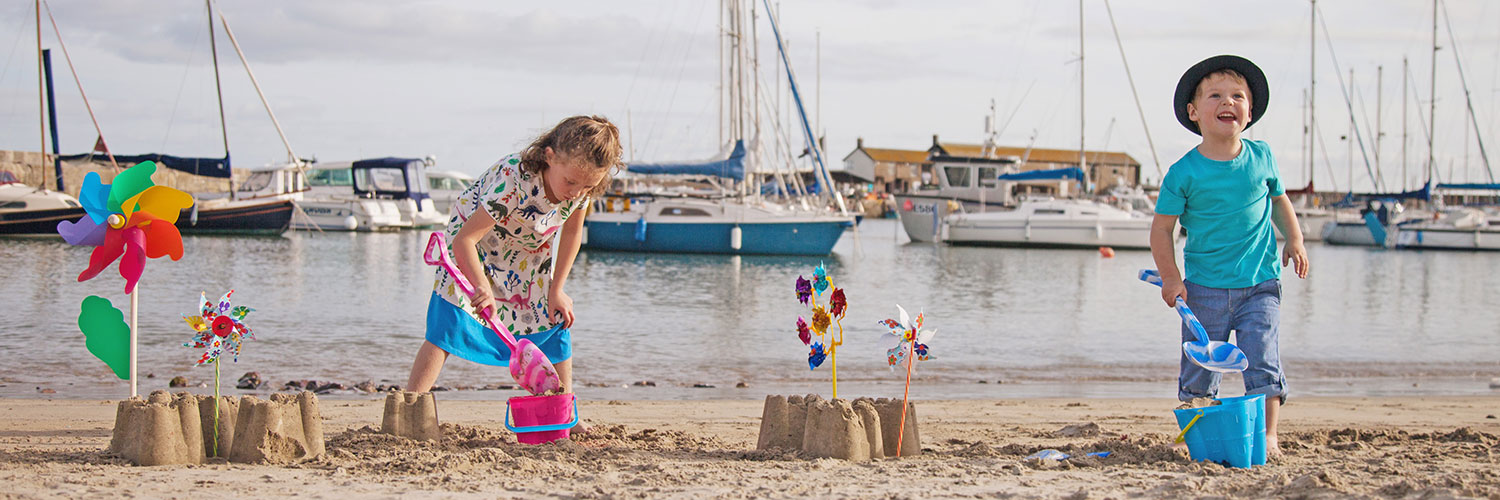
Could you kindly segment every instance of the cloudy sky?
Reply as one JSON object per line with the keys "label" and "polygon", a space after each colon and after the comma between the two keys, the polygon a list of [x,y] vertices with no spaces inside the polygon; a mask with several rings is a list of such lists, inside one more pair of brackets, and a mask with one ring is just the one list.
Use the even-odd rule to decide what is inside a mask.
{"label": "cloudy sky", "polygon": [[[436,156],[442,168],[476,173],[564,117],[579,113],[604,114],[622,126],[636,160],[704,158],[718,150],[717,2],[702,0],[599,1],[560,2],[418,1],[219,2],[215,10],[225,14],[297,155],[331,162],[383,156]],[[833,161],[843,158],[862,136],[867,146],[925,150],[935,133],[948,142],[980,143],[991,100],[997,104],[1003,145],[1077,148],[1079,138],[1079,4],[1054,0],[903,2],[884,0],[788,0],[780,3],[782,26],[811,114],[820,117]],[[187,156],[222,156],[204,3],[184,0],[52,1],[50,7],[108,142],[116,153],[159,152]],[[1302,94],[1308,85],[1311,17],[1308,1],[1117,0],[1110,3],[1163,170],[1198,141],[1172,118],[1170,94],[1182,71],[1200,59],[1222,53],[1240,54],[1260,63],[1271,83],[1270,109],[1251,136],[1271,142],[1289,185],[1306,183]],[[1349,187],[1348,110],[1338,81],[1354,69],[1354,112],[1373,165],[1375,123],[1381,122],[1381,172],[1388,186],[1401,184],[1402,57],[1410,58],[1408,183],[1423,177],[1418,171],[1428,152],[1424,133],[1432,52],[1432,4],[1425,1],[1322,0],[1318,3],[1329,33],[1317,32],[1317,117],[1322,138],[1314,168],[1319,189]],[[1124,150],[1143,163],[1146,178],[1159,179],[1103,0],[1084,0],[1086,139],[1089,149]],[[0,149],[35,150],[40,147],[33,0],[0,0]],[[1445,0],[1484,144],[1500,164],[1500,31],[1500,3],[1477,0]],[[1486,181],[1475,132],[1469,125],[1445,17],[1439,17],[1435,162],[1445,179]],[[230,146],[236,167],[256,167],[288,158],[224,32],[217,31]],[[76,154],[91,147],[95,134],[59,49],[53,51],[62,151]],[[761,19],[763,85],[775,86],[769,25]],[[1356,149],[1354,187],[1366,191],[1373,184]],[[59,47],[43,6],[43,46]],[[1377,92],[1377,67],[1383,67],[1383,92]]]}

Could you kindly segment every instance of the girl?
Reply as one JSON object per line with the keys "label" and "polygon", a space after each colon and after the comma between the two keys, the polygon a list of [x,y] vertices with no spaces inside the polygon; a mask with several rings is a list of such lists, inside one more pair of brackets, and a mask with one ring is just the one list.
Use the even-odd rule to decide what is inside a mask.
{"label": "girl", "polygon": [[[600,116],[573,116],[562,121],[522,151],[499,160],[458,198],[445,231],[451,254],[459,271],[475,286],[476,296],[470,300],[445,271],[439,268],[427,313],[426,339],[417,354],[406,387],[409,392],[429,392],[450,353],[482,365],[507,366],[511,352],[501,339],[476,314],[493,306],[497,323],[518,337],[531,339],[555,365],[565,392],[572,392],[570,329],[574,319],[573,302],[563,288],[580,245],[585,218],[580,213],[590,197],[602,194],[610,181],[609,170],[618,164],[622,153],[617,126]],[[555,263],[552,256],[552,237],[562,228]]]}

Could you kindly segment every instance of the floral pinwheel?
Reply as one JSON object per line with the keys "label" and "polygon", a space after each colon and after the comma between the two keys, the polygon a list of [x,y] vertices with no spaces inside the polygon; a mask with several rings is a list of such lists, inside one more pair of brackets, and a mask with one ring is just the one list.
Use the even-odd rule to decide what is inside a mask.
{"label": "floral pinwheel", "polygon": [[197,316],[183,315],[184,320],[196,333],[191,341],[182,346],[198,349],[206,349],[195,365],[200,366],[213,362],[217,363],[223,353],[232,353],[236,362],[244,340],[255,340],[252,330],[243,323],[243,319],[255,309],[244,306],[231,307],[231,297],[234,291],[230,290],[216,303],[208,301],[205,293],[200,294],[201,314]]}
{"label": "floral pinwheel", "polygon": [[[848,305],[844,290],[834,286],[824,267],[821,264],[814,269],[812,280],[799,275],[795,284],[796,295],[800,303],[810,306],[812,314],[810,321],[801,317],[797,317],[797,331],[799,340],[809,347],[808,362],[809,368],[814,370],[822,364],[825,359],[830,360],[833,386],[833,397],[837,398],[836,352],[838,346],[843,345],[841,320],[847,312]],[[830,327],[838,325],[838,336],[830,335]],[[826,304],[819,304],[819,298],[824,296],[825,292],[829,293]],[[814,335],[820,341],[814,342]]]}
{"label": "floral pinwheel", "polygon": [[255,309],[241,305],[231,307],[231,297],[235,290],[231,289],[215,303],[208,300],[205,292],[200,292],[200,314],[196,316],[183,315],[184,320],[195,332],[191,341],[181,345],[198,349],[205,349],[204,354],[196,361],[195,366],[202,366],[211,362],[214,366],[214,439],[209,456],[223,456],[218,448],[218,428],[220,377],[220,359],[227,353],[232,353],[236,363],[244,340],[255,340],[252,330],[243,323],[244,318]]}
{"label": "floral pinwheel", "polygon": [[914,356],[917,361],[926,361],[932,358],[927,344],[937,331],[923,329],[924,314],[920,313],[913,320],[905,309],[898,305],[899,319],[889,319],[881,320],[879,324],[890,329],[889,333],[884,334],[882,338],[884,345],[888,346],[887,355],[888,364],[892,370],[902,363],[907,361],[908,356]]}
{"label": "floral pinwheel", "polygon": [[892,368],[904,361],[906,365],[906,381],[903,396],[902,414],[899,426],[898,443],[896,456],[900,456],[905,427],[904,423],[909,394],[911,376],[915,360],[925,361],[931,358],[927,344],[937,331],[923,329],[924,313],[919,313],[913,321],[905,309],[898,305],[899,319],[885,319],[878,323],[891,329],[883,338],[887,344],[892,346],[888,351],[888,362]]}
{"label": "floral pinwheel", "polygon": [[58,223],[57,230],[69,244],[95,246],[89,265],[78,277],[79,282],[92,279],[116,260],[120,260],[119,273],[126,280],[125,293],[132,293],[144,269],[146,259],[168,256],[177,261],[184,254],[180,233],[174,225],[182,209],[193,206],[193,196],[171,187],[154,185],[150,178],[156,168],[155,162],[146,161],[117,174],[111,184],[103,184],[95,171],[86,174],[79,198],[87,215],[75,222],[63,221]]}

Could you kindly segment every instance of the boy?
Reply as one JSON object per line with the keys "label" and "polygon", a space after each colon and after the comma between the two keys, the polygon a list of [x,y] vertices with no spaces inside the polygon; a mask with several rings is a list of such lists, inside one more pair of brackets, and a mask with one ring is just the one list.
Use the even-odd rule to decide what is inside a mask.
{"label": "boy", "polygon": [[[1231,330],[1236,331],[1236,342],[1249,359],[1249,366],[1243,373],[1246,394],[1265,394],[1267,455],[1279,454],[1277,424],[1279,409],[1287,393],[1279,356],[1278,337],[1281,290],[1272,222],[1285,237],[1280,266],[1291,262],[1298,277],[1305,279],[1309,266],[1300,229],[1291,204],[1280,181],[1276,164],[1266,142],[1241,139],[1240,134],[1260,118],[1266,109],[1269,93],[1263,71],[1240,56],[1220,55],[1197,63],[1182,76],[1175,91],[1174,106],[1179,123],[1202,137],[1202,143],[1174,163],[1163,180],[1150,235],[1152,254],[1163,279],[1162,297],[1170,308],[1181,296],[1198,317],[1212,340],[1227,341]],[[1198,367],[1183,356],[1180,360],[1179,399],[1186,402],[1198,397],[1216,397],[1221,375]],[[1184,254],[1186,279],[1178,272],[1172,234],[1179,219],[1188,233]],[[1186,327],[1182,329],[1183,341],[1192,340],[1195,335]]]}

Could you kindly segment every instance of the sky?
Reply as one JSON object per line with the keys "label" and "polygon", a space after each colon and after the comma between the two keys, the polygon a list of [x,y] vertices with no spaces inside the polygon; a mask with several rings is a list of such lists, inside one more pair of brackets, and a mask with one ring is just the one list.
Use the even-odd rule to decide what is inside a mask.
{"label": "sky", "polygon": [[[705,158],[719,151],[718,2],[697,0],[527,2],[523,1],[221,1],[214,12],[225,15],[296,156],[334,162],[388,156],[435,157],[439,168],[476,174],[568,115],[600,113],[620,125],[631,160],[658,161]],[[1077,149],[1080,139],[1079,2],[1041,0],[906,2],[887,0],[773,0],[810,118],[826,136],[829,159],[836,167],[862,137],[867,147],[925,150],[933,141],[980,143],[993,101],[1001,145]],[[1376,121],[1381,132],[1378,175],[1385,190],[1402,188],[1402,101],[1407,103],[1406,187],[1425,180],[1427,106],[1436,93],[1434,160],[1441,181],[1489,182],[1480,153],[1480,137],[1493,163],[1500,159],[1500,2],[1443,0],[1439,23],[1435,92],[1431,89],[1433,4],[1423,1],[1322,0],[1316,44],[1318,144],[1313,172],[1319,190],[1373,190]],[[1083,0],[1084,140],[1089,150],[1125,151],[1142,163],[1143,179],[1150,183],[1199,141],[1174,120],[1170,97],[1181,72],[1201,59],[1227,52],[1259,63],[1272,88],[1269,110],[1246,136],[1270,142],[1288,187],[1307,183],[1303,96],[1311,76],[1311,9],[1307,0]],[[42,45],[52,50],[62,153],[85,153],[97,136],[47,15],[55,21],[107,142],[115,153],[219,157],[223,150],[204,2],[183,0],[52,1],[42,7]],[[34,0],[0,0],[0,149],[36,151],[40,144]],[[227,130],[234,166],[247,169],[286,161],[290,157],[220,24],[215,26]],[[762,86],[785,92],[764,10],[757,22]],[[1353,69],[1353,112],[1365,147],[1348,140],[1350,115],[1343,90]],[[1476,118],[1470,120],[1447,24],[1451,24]],[[1111,10],[1145,117],[1142,122],[1111,24]],[[1410,59],[1409,95],[1402,95],[1402,57]]]}

